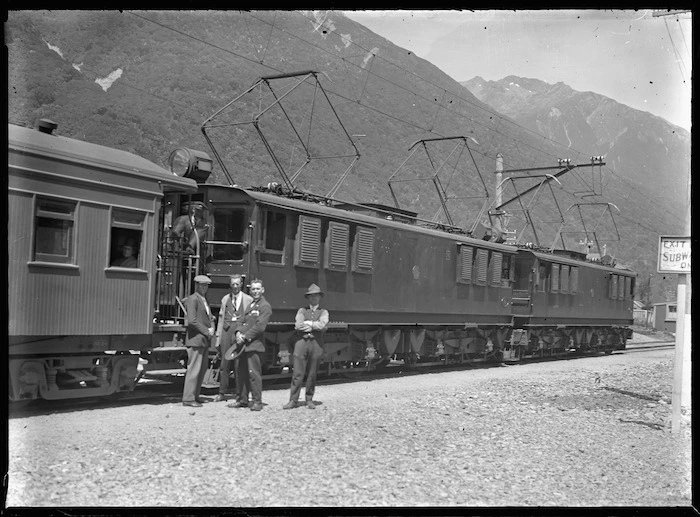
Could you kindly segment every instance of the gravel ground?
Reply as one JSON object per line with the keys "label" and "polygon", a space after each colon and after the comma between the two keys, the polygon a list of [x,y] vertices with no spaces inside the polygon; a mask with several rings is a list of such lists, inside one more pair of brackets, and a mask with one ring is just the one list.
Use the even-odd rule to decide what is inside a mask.
{"label": "gravel ground", "polygon": [[267,407],[261,412],[227,408],[225,403],[208,403],[194,410],[171,400],[30,416],[13,416],[9,421],[9,467],[6,507],[23,506],[169,506],[173,507],[404,506],[691,506],[691,446],[690,413],[684,415],[680,433],[670,433],[673,353],[668,349],[464,371],[444,372],[317,387],[317,409],[282,410],[288,390],[265,390],[262,397]]}

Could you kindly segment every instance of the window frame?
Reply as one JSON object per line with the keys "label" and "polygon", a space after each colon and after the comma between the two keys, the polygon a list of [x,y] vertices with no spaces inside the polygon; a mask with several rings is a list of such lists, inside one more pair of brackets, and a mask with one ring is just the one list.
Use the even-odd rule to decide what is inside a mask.
{"label": "window frame", "polygon": [[[313,268],[318,268],[321,263],[321,249],[322,219],[318,217],[313,217],[306,215],[299,215],[297,226],[297,232],[295,240],[294,266]],[[306,250],[310,252],[315,252],[315,257],[309,257]]]}
{"label": "window frame", "polygon": [[[107,255],[107,268],[121,268],[121,266],[111,266],[111,254],[115,235],[114,228],[125,230],[132,232],[140,232],[136,249],[137,266],[134,268],[122,268],[132,270],[137,269],[144,270],[145,266],[143,254],[143,244],[145,239],[147,214],[142,211],[119,207],[110,207],[109,214],[109,247]],[[135,223],[123,220],[117,220],[114,215],[118,213],[140,216],[140,223]]]}
{"label": "window frame", "polygon": [[[36,195],[34,199],[32,230],[32,262],[62,265],[77,265],[77,255],[76,251],[78,230],[78,213],[80,206],[80,202],[76,201],[42,195]],[[67,232],[69,242],[66,248],[66,255],[60,255],[38,251],[37,240],[39,236],[38,223],[40,218],[57,221],[69,221]],[[41,208],[41,202],[63,205],[68,208],[68,214]]]}
{"label": "window frame", "polygon": [[[485,248],[476,248],[472,273],[473,282],[474,284],[483,286],[488,285],[489,255],[489,250]],[[476,270],[476,277],[474,280],[474,270]]]}
{"label": "window frame", "polygon": [[[262,212],[260,230],[258,234],[258,262],[267,266],[285,267],[286,263],[287,240],[289,225],[289,213],[274,207],[263,206],[260,207]],[[282,249],[280,250],[265,247],[268,235],[268,215],[271,213],[281,215],[284,220],[284,229]],[[266,259],[266,255],[279,258],[279,262]]]}
{"label": "window frame", "polygon": [[[458,283],[467,284],[471,284],[473,278],[474,256],[474,247],[470,245],[459,245],[459,251],[458,256],[459,258],[456,262],[456,279]],[[465,260],[468,267],[468,276],[464,276],[465,270]]]}
{"label": "window frame", "polygon": [[560,293],[560,276],[561,264],[557,263],[551,263],[551,274],[550,276],[551,280],[549,288],[550,293]]}
{"label": "window frame", "polygon": [[[347,271],[350,263],[349,257],[350,245],[350,224],[333,221],[329,221],[326,233],[326,237],[324,245],[324,268],[333,271]],[[336,257],[334,250],[338,248],[335,246],[341,246],[344,253],[344,259],[342,264],[334,263],[334,257]]]}
{"label": "window frame", "polygon": [[[210,254],[212,262],[221,263],[228,263],[239,264],[244,262],[246,253],[246,247],[242,244],[245,243],[249,226],[247,223],[249,215],[249,210],[247,204],[213,203],[210,212],[210,216],[213,222],[214,228],[212,235],[213,242],[208,242],[211,246]],[[242,220],[243,224],[242,235],[240,241],[233,241],[219,240],[216,235],[217,228],[219,228],[216,216],[218,211],[227,212],[242,212],[243,216]],[[215,250],[217,246],[235,246],[239,245],[241,249],[241,259],[231,258],[215,258]]]}
{"label": "window frame", "polygon": [[[374,256],[376,236],[376,229],[364,226],[357,226],[352,237],[352,250],[351,269],[353,273],[371,274],[374,269]],[[365,256],[369,253],[370,267],[364,266],[359,253],[361,253]],[[363,250],[359,249],[362,247],[366,248]]]}

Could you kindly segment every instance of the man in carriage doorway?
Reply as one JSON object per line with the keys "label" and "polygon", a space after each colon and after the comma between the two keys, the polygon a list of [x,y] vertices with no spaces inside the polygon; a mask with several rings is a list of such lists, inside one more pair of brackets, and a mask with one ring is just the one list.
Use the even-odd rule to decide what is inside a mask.
{"label": "man in carriage doorway", "polygon": [[183,391],[182,402],[184,406],[201,407],[200,390],[208,365],[208,355],[211,339],[215,333],[214,321],[210,307],[206,299],[206,294],[212,279],[204,275],[198,275],[194,278],[195,286],[195,292],[186,299],[187,319],[187,327],[186,344],[188,356],[188,361]]}
{"label": "man in carriage doorway", "polygon": [[317,372],[323,353],[324,336],[329,320],[329,314],[327,310],[320,307],[320,301],[324,294],[318,285],[312,283],[307,290],[305,296],[309,305],[298,309],[295,319],[295,328],[301,336],[294,345],[293,358],[293,374],[291,384],[289,402],[283,406],[283,409],[291,409],[297,407],[303,380],[306,375],[305,396],[305,404],[308,409],[315,409],[313,398],[315,391]]}
{"label": "man in carriage doorway", "polygon": [[237,330],[237,322],[246,312],[253,300],[251,296],[241,291],[243,280],[241,274],[235,274],[230,276],[229,280],[230,292],[225,295],[221,301],[217,331],[217,347],[221,355],[219,389],[219,394],[215,397],[214,402],[224,401],[229,390],[230,374],[232,363],[237,364],[240,359],[228,360],[226,354],[230,347],[236,347],[235,331]]}
{"label": "man in carriage doorway", "polygon": [[198,249],[200,251],[199,256],[203,255],[201,252],[205,240],[208,227],[205,215],[206,207],[203,202],[183,203],[184,213],[175,219],[172,229],[172,233],[184,254],[197,254]]}
{"label": "man in carriage doorway", "polygon": [[208,227],[205,213],[207,209],[204,203],[198,201],[191,203],[184,203],[182,207],[183,213],[174,221],[171,231],[171,235],[174,240],[175,250],[182,253],[182,264],[181,277],[178,283],[180,293],[189,292],[188,286],[191,285],[192,277],[202,273],[206,273],[205,260],[205,243]]}

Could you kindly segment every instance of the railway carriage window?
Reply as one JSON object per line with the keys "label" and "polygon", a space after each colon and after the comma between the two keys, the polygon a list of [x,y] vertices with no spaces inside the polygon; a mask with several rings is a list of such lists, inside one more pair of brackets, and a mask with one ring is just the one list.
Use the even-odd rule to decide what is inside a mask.
{"label": "railway carriage window", "polygon": [[375,234],[375,230],[371,228],[358,227],[355,234],[353,249],[352,268],[352,272],[365,273],[370,273],[373,268],[374,240]]}
{"label": "railway carriage window", "polygon": [[569,279],[570,273],[569,275],[570,267],[567,265],[561,265],[560,278],[560,291],[563,293],[569,293]]}
{"label": "railway carriage window", "polygon": [[613,299],[617,299],[618,287],[618,275],[613,274],[610,276],[609,291],[609,298]]}
{"label": "railway carriage window", "polygon": [[551,273],[550,280],[551,278],[550,287],[550,292],[555,293],[559,292],[560,268],[560,264],[551,264]]}
{"label": "railway carriage window", "polygon": [[110,259],[110,267],[123,267],[136,268],[143,267],[140,250],[143,236],[144,218],[144,214],[120,209],[112,209],[111,218]]}
{"label": "railway carriage window", "polygon": [[460,246],[460,257],[456,267],[458,267],[457,274],[457,281],[461,283],[471,283],[472,279],[473,259],[473,248],[469,246]]}
{"label": "railway carriage window", "polygon": [[213,209],[214,226],[213,237],[214,242],[210,243],[212,251],[212,259],[224,261],[242,261],[244,253],[244,246],[246,226],[246,213],[244,209],[240,208],[218,206]]}
{"label": "railway carriage window", "polygon": [[570,288],[569,290],[571,294],[579,293],[578,292],[578,273],[579,275],[578,267],[572,267],[571,266],[569,280],[570,278]]}
{"label": "railway carriage window", "polygon": [[490,254],[490,261],[489,268],[491,271],[491,284],[498,287],[501,283],[503,259],[503,256],[501,252],[491,251]]}
{"label": "railway carriage window", "polygon": [[476,252],[475,264],[476,272],[476,284],[482,285],[486,285],[487,281],[488,263],[488,250],[484,249],[477,249]]}
{"label": "railway carriage window", "polygon": [[270,210],[265,210],[263,214],[263,220],[261,241],[260,261],[269,263],[280,264],[284,264],[284,249],[286,238],[286,214]]}
{"label": "railway carriage window", "polygon": [[348,261],[349,237],[349,225],[331,221],[328,227],[328,235],[325,244],[325,268],[333,270],[343,271],[347,271]]}
{"label": "railway carriage window", "polygon": [[74,258],[73,241],[76,203],[64,201],[38,198],[36,203],[35,226],[34,261],[41,261],[63,263],[73,263]]}

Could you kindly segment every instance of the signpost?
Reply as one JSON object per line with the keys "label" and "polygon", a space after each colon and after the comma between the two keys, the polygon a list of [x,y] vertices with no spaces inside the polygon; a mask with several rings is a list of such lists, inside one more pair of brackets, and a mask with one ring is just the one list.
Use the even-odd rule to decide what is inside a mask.
{"label": "signpost", "polygon": [[659,236],[659,250],[657,270],[659,273],[678,274],[677,307],[676,333],[675,346],[671,428],[674,433],[680,430],[681,409],[682,405],[689,406],[689,380],[682,377],[690,375],[690,368],[684,368],[686,348],[690,357],[690,316],[689,311],[690,305],[687,301],[687,285],[691,270],[691,237],[665,236]]}

